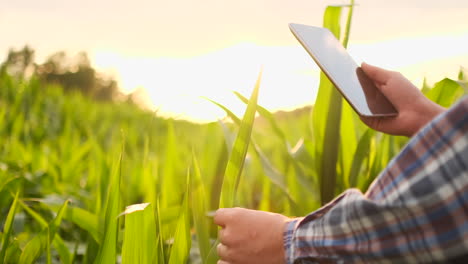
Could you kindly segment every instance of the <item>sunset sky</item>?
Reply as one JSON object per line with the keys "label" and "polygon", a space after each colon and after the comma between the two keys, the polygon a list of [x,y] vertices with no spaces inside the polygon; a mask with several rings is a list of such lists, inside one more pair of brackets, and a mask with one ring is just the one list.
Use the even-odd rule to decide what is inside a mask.
{"label": "sunset sky", "polygon": [[[53,52],[64,50],[73,55],[80,51],[87,51],[94,66],[118,79],[120,86],[127,92],[140,88],[144,90],[149,103],[162,114],[200,121],[214,120],[223,116],[223,112],[201,97],[207,97],[227,106],[239,115],[243,113],[244,105],[237,100],[232,91],[249,95],[262,66],[264,71],[259,100],[260,104],[271,110],[288,109],[313,103],[317,87],[318,70],[314,63],[289,31],[288,23],[292,22],[320,26],[326,5],[347,4],[348,1],[300,0],[281,1],[277,0],[167,0],[101,1],[35,0],[0,0],[0,60],[4,58],[9,48],[19,48],[28,44],[36,50],[37,61],[41,62]],[[460,66],[468,67],[468,0],[417,0],[413,1],[393,0],[360,0],[355,10],[352,26],[349,51],[358,62],[365,61],[384,67],[400,71],[420,87],[425,76],[431,84],[445,77],[455,78]]]}

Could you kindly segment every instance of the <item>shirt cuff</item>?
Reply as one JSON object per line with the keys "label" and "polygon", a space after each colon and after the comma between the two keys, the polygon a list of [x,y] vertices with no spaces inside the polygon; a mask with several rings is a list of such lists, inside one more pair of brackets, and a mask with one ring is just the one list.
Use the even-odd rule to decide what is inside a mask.
{"label": "shirt cuff", "polygon": [[292,244],[293,242],[294,237],[294,233],[297,228],[299,224],[303,219],[304,218],[296,218],[286,223],[283,235],[283,239],[286,264],[293,264],[294,262],[294,248]]}

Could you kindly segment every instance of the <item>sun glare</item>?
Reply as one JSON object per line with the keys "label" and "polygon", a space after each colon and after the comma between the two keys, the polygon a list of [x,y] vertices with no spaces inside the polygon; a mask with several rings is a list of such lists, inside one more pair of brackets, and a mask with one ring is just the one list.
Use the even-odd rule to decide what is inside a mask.
{"label": "sun glare", "polygon": [[[226,49],[195,57],[183,58],[155,58],[133,57],[111,52],[102,51],[94,53],[94,62],[97,67],[114,75],[118,80],[124,92],[128,93],[140,88],[145,89],[147,103],[161,115],[201,122],[213,121],[224,117],[225,113],[205,98],[208,98],[226,106],[241,117],[246,106],[233,94],[233,90],[239,92],[245,96],[249,96],[259,72],[263,67],[263,76],[260,93],[259,104],[273,111],[281,109],[291,109],[314,102],[318,86],[319,70],[313,61],[299,44],[292,46],[267,47],[250,44],[240,44]],[[459,70],[468,59],[468,33],[456,35],[398,39],[374,43],[350,43],[349,52],[357,63],[364,61],[390,69],[400,71],[418,86],[422,85],[423,80],[433,83],[445,77],[455,78]]]}

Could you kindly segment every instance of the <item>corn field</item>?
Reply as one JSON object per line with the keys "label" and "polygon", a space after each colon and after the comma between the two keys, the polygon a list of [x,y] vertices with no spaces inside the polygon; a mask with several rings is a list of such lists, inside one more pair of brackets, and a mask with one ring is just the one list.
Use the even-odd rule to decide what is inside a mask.
{"label": "corn field", "polygon": [[[64,94],[60,87],[43,85],[37,78],[17,79],[2,71],[0,80],[0,263],[201,263],[216,264],[217,230],[210,215],[218,208],[237,206],[280,213],[290,216],[301,216],[315,210],[349,187],[364,190],[406,143],[407,138],[384,135],[367,128],[322,73],[317,100],[310,110],[294,114],[292,118],[281,118],[256,103],[261,95],[261,73],[251,95],[233,94],[246,104],[245,116],[237,117],[220,102],[211,102],[226,110],[227,119],[209,124],[195,124],[185,121],[163,118],[128,103],[98,103],[76,94]],[[443,79],[432,87],[423,86],[423,93],[446,108],[466,93],[466,79],[461,71],[458,80]],[[329,6],[324,13],[324,24],[347,46],[353,7],[347,6]],[[342,14],[347,15],[346,25],[341,28],[340,23]]]}

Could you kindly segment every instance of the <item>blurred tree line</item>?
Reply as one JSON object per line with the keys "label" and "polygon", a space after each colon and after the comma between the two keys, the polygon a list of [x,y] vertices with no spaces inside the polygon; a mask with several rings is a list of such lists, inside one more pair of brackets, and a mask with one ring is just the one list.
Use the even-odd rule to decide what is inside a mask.
{"label": "blurred tree line", "polygon": [[5,61],[0,66],[0,73],[6,73],[17,78],[23,79],[35,76],[45,83],[50,84],[58,84],[67,92],[77,91],[88,97],[102,101],[113,101],[119,99],[123,99],[132,102],[133,95],[124,96],[119,90],[116,80],[99,73],[92,67],[89,59],[86,53],[82,52],[71,58],[67,56],[65,52],[57,52],[48,57],[44,63],[40,64],[35,62],[35,51],[31,48],[26,46],[18,50],[10,49]]}

